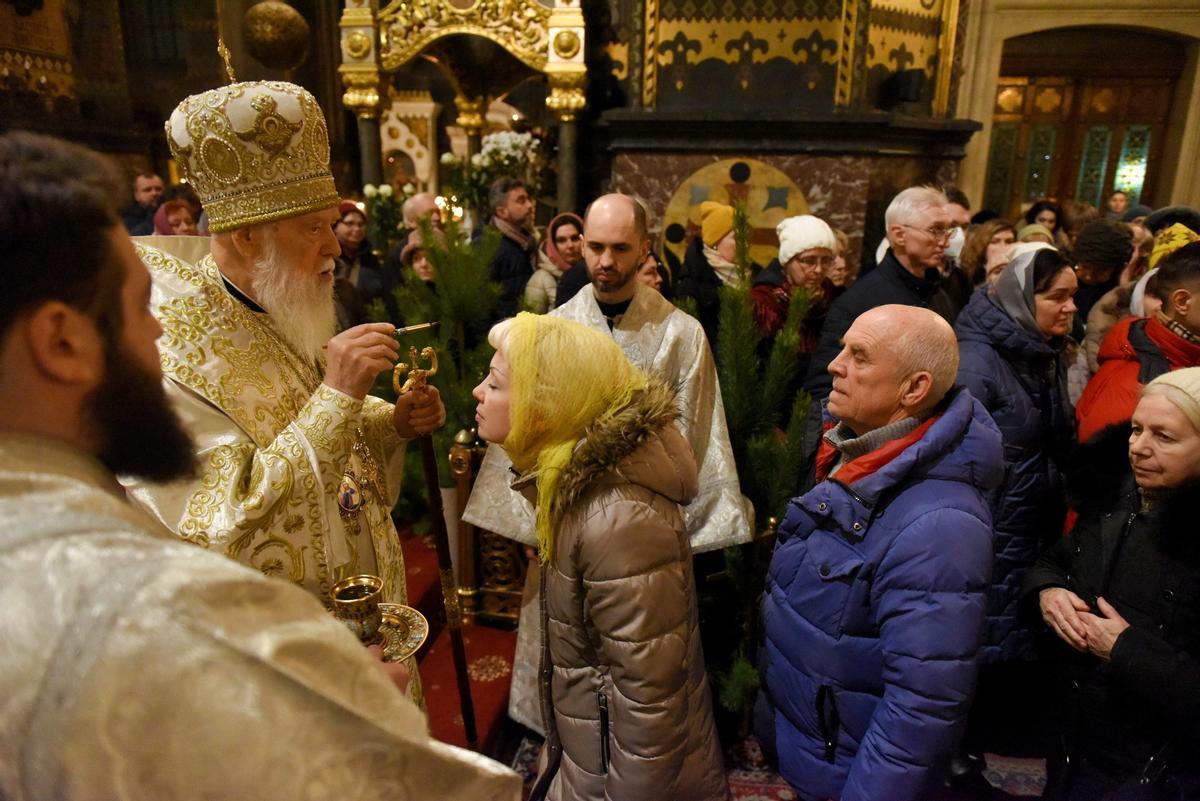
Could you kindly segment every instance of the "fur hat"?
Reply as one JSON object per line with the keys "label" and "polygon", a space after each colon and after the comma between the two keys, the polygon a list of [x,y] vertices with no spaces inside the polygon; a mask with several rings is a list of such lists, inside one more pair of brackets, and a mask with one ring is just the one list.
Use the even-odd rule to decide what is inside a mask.
{"label": "fur hat", "polygon": [[701,237],[703,242],[710,247],[714,247],[728,234],[733,230],[734,209],[730,206],[712,201],[705,201],[700,204],[701,226]]}
{"label": "fur hat", "polygon": [[1185,414],[1196,429],[1200,433],[1200,367],[1191,367],[1171,371],[1162,375],[1150,382],[1143,391],[1143,396],[1151,394],[1164,394]]}
{"label": "fur hat", "polygon": [[820,248],[836,251],[836,242],[832,229],[821,219],[811,215],[802,215],[783,219],[776,228],[780,244],[778,260],[781,266],[786,266],[793,257],[809,249]]}

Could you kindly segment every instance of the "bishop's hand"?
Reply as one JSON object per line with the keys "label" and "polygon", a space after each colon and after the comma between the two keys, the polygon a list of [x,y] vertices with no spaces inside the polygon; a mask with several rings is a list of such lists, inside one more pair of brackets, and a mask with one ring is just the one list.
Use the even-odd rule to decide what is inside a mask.
{"label": "bishop's hand", "polygon": [[327,386],[359,400],[364,398],[380,373],[392,367],[398,357],[399,345],[393,335],[395,327],[389,323],[372,323],[355,326],[342,332],[329,341],[326,352],[326,371],[323,381]]}
{"label": "bishop's hand", "polygon": [[400,437],[406,439],[413,439],[419,436],[429,434],[443,426],[446,418],[445,409],[436,386],[426,384],[398,397],[395,406],[393,420],[395,429]]}

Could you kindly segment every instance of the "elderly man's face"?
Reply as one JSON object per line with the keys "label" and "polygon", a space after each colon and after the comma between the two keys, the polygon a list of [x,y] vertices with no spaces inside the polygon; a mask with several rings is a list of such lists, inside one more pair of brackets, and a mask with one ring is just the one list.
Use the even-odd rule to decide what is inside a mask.
{"label": "elderly man's face", "polygon": [[422,193],[414,196],[406,205],[405,211],[406,215],[404,221],[406,226],[413,229],[418,228],[421,218],[428,218],[434,228],[440,229],[442,224],[440,210],[433,195]]}
{"label": "elderly man's face", "polygon": [[280,264],[285,266],[297,279],[308,282],[319,280],[333,285],[333,261],[342,251],[333,227],[339,220],[336,207],[304,215],[287,218],[276,223],[278,234],[276,241],[278,250],[277,255]]}
{"label": "elderly man's face", "polygon": [[843,349],[827,368],[833,379],[828,408],[830,413],[845,423],[856,433],[861,435],[887,424],[902,416],[901,398],[904,380],[898,373],[898,360],[887,329],[879,320],[870,316],[856,320],[843,338]]}
{"label": "elderly man's face", "polygon": [[943,263],[945,251],[951,237],[952,227],[949,214],[944,206],[925,206],[920,208],[912,220],[906,223],[892,226],[889,232],[896,254],[906,259],[911,268],[921,274],[927,269],[939,269]]}
{"label": "elderly man's face", "polygon": [[1200,434],[1180,408],[1165,395],[1155,394],[1142,397],[1135,410],[1132,419],[1132,431],[1129,443],[1129,457],[1137,485],[1144,490],[1160,490],[1176,488],[1200,478]]}

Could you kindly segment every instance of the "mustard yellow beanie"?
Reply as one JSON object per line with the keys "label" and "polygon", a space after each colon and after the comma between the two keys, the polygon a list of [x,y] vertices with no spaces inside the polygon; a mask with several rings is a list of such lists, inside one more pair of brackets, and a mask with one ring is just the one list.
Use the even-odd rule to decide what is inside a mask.
{"label": "mustard yellow beanie", "polygon": [[733,230],[734,209],[730,206],[712,201],[706,201],[700,204],[701,226],[701,236],[704,243],[710,247],[714,247],[728,234]]}

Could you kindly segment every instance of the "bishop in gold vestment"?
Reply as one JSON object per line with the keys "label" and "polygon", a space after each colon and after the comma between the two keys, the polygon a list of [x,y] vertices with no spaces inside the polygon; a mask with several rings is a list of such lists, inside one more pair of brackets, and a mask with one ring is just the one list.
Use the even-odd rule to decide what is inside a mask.
{"label": "bishop in gold vestment", "polygon": [[[159,342],[168,395],[195,439],[201,467],[199,478],[166,485],[133,483],[130,494],[181,538],[302,586],[323,600],[340,577],[369,572],[383,577],[385,602],[406,603],[402,555],[390,514],[399,494],[404,447],[392,424],[393,405],[371,396],[359,401],[322,384],[317,364],[307,362],[280,336],[269,314],[251,309],[229,291],[210,255],[191,266],[163,251],[138,244],[138,251],[153,276],[152,307],[165,332]],[[345,475],[357,476],[363,506],[349,515],[338,502]]]}
{"label": "bishop in gold vestment", "polygon": [[[399,494],[404,447],[390,403],[365,395],[373,377],[396,358],[389,326],[360,326],[333,338],[332,270],[338,246],[330,226],[339,200],[329,168],[329,143],[323,113],[310,92],[284,81],[230,84],[183,100],[166,123],[167,143],[209,214],[211,253],[201,255],[139,243],[138,253],[153,276],[152,310],[164,330],[159,346],[167,393],[194,438],[200,469],[197,478],[165,485],[130,482],[131,496],[180,538],[302,587],[329,606],[331,588],[342,578],[370,572],[383,578],[383,602],[406,604],[404,563],[390,512]],[[410,693],[419,701],[420,690],[414,665]]]}

